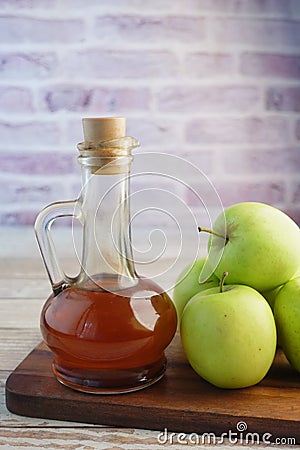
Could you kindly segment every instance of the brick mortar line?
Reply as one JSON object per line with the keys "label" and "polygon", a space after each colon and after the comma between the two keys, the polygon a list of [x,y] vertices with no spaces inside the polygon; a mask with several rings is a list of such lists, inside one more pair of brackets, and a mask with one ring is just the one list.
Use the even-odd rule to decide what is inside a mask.
{"label": "brick mortar line", "polygon": [[[171,119],[170,125],[177,120],[182,123],[182,114],[184,114],[184,121],[188,122],[196,120],[205,120],[211,119],[222,120],[232,119],[236,120],[251,119],[256,119],[260,120],[274,118],[285,118],[287,121],[300,118],[300,113],[291,111],[271,110],[252,109],[248,111],[230,111],[226,112],[222,111],[201,111],[201,106],[198,111],[186,112],[182,113],[182,111],[175,112],[158,110],[154,112],[147,110],[126,111],[126,117],[131,120],[136,119],[148,119],[149,123],[158,123],[158,119],[168,124]],[[58,119],[62,120],[66,123],[72,120],[77,120],[84,114],[89,114],[89,111],[80,111],[70,111],[62,110],[54,112],[48,111],[37,111],[30,114],[31,119],[28,119],[28,112],[18,115],[14,115],[9,119],[6,113],[0,114],[0,122],[10,125],[17,125],[21,126],[33,123],[52,124],[58,121]],[[115,111],[110,114],[115,115]],[[105,115],[110,116],[109,112]],[[256,108],[260,105],[253,106]]]}
{"label": "brick mortar line", "polygon": [[[252,172],[245,172],[243,171],[239,174],[222,170],[206,176],[213,185],[221,182],[219,181],[232,183],[233,187],[236,182],[245,182],[245,181],[259,184],[284,182],[284,184],[295,184],[299,183],[299,178],[296,173],[288,172],[282,172],[281,174],[267,171],[257,174],[254,181]],[[66,192],[62,193],[68,200],[75,199],[80,194],[81,182],[80,176],[78,177],[72,177],[67,174],[64,174],[64,186],[68,188]],[[47,184],[51,185],[61,180],[61,176],[55,175],[50,175],[45,182],[45,178],[35,174],[33,183],[27,185],[33,188],[38,187],[42,184]],[[41,200],[26,200],[11,204],[3,202],[1,210],[6,207],[10,210],[19,206],[26,206],[39,205],[44,202]],[[17,174],[10,174],[9,180],[28,181],[32,180],[32,175],[28,174],[21,177]],[[202,185],[204,181],[199,182],[199,178],[195,175],[190,177],[190,183],[193,185],[197,184]],[[78,190],[77,195],[71,192],[67,192],[75,182],[78,186]],[[141,188],[149,188],[149,183],[146,181],[144,185],[141,181]],[[167,189],[167,185],[163,184],[158,186],[161,188]],[[0,172],[0,178],[2,182],[6,180],[5,179]],[[179,180],[178,190],[181,191],[181,184]]]}
{"label": "brick mortar line", "polygon": [[[179,14],[182,17],[193,18],[198,17],[205,18],[205,17],[221,19],[225,18],[234,19],[253,19],[287,21],[300,19],[300,13],[293,7],[288,7],[288,10],[283,12],[263,11],[254,12],[248,11],[241,12],[227,11],[223,11],[216,9],[203,9],[199,11],[198,7],[190,8],[182,13],[182,5],[175,6],[176,9],[170,12],[170,9],[161,7],[158,10],[156,5],[153,9],[151,7],[147,9],[147,3],[144,9],[137,7],[131,7],[130,1],[125,7],[117,7],[113,9],[113,5],[101,5],[103,9],[99,12],[99,5],[88,5],[89,11],[96,14],[95,19],[102,17],[113,17],[120,18],[120,13],[122,16],[139,17],[156,17],[160,18],[169,17],[178,17]],[[76,10],[64,7],[63,8],[62,3],[50,8],[41,8],[37,7],[29,8],[17,9],[17,7],[3,7],[0,11],[0,15],[5,16],[10,16],[23,18],[54,19],[61,19],[62,12],[67,12],[69,20],[82,18],[83,7]]]}
{"label": "brick mortar line", "polygon": [[143,88],[148,91],[153,95],[158,95],[160,90],[166,87],[193,88],[197,88],[201,89],[208,88],[226,88],[230,87],[239,88],[260,88],[264,89],[272,87],[279,88],[300,87],[300,83],[299,79],[295,79],[270,77],[252,77],[239,74],[234,74],[231,76],[214,77],[208,75],[202,78],[194,78],[180,76],[178,79],[174,78],[154,79],[136,79],[132,78],[116,79],[101,78],[96,79],[83,77],[75,80],[70,80],[58,78],[38,79],[0,79],[0,88],[26,88],[34,92],[39,92],[46,89],[50,90],[59,87],[65,87],[69,88],[76,87],[88,90],[98,89],[119,90],[139,88]]}
{"label": "brick mortar line", "polygon": [[[216,152],[231,151],[236,152],[237,150],[242,152],[255,150],[264,153],[273,150],[298,149],[300,144],[295,145],[289,144],[267,144],[259,143],[254,145],[246,144],[203,144],[200,143],[192,145],[188,143],[178,145],[180,153],[172,148],[168,147],[165,145],[158,145],[159,150],[153,148],[153,144],[145,146],[142,142],[140,149],[135,152],[134,157],[146,153],[162,153],[181,157],[181,158],[189,160],[194,155],[195,157],[207,152],[214,154]],[[80,166],[76,164],[78,155],[75,143],[72,148],[72,144],[59,144],[56,146],[48,147],[36,146],[38,147],[28,146],[31,153],[23,153],[30,157],[45,155],[55,152],[56,156],[67,156],[73,158],[72,164],[78,167],[78,173]],[[2,146],[4,147],[0,147],[0,154],[4,153],[4,151],[12,151],[18,154],[23,152],[25,146],[15,147]],[[0,175],[9,173],[10,175],[18,175],[18,172],[2,172],[0,168]],[[74,175],[76,180],[76,174],[70,172],[69,174]],[[190,161],[195,165],[197,165],[195,161]],[[42,175],[44,180],[44,175]]]}
{"label": "brick mortar line", "polygon": [[111,51],[128,52],[131,50],[144,52],[145,49],[155,51],[166,52],[172,54],[172,50],[170,50],[170,44],[177,48],[191,50],[197,50],[197,54],[202,51],[206,53],[231,53],[235,50],[241,52],[262,53],[290,55],[299,55],[299,47],[296,43],[284,44],[277,44],[275,48],[272,44],[264,44],[263,41],[260,45],[248,43],[225,43],[223,48],[230,47],[230,51],[219,51],[223,44],[217,41],[209,41],[205,38],[198,41],[196,39],[186,40],[170,38],[165,38],[165,43],[163,47],[161,42],[146,43],[142,47],[140,43],[126,41],[123,39],[117,40],[113,44],[110,38],[107,42],[94,38],[92,43],[89,41],[72,43],[67,41],[62,48],[60,42],[30,42],[26,43],[14,42],[4,42],[6,49],[1,49],[0,53],[8,53],[17,49],[19,53],[26,51],[33,53],[39,50],[50,52],[66,52],[70,50],[78,51],[82,54],[85,50],[98,51],[103,50],[107,53]]}

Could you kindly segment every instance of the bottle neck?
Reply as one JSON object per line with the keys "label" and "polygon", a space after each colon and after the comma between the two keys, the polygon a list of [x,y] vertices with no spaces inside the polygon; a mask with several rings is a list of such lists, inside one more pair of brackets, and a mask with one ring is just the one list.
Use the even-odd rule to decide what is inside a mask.
{"label": "bottle neck", "polygon": [[83,248],[81,272],[78,281],[79,286],[89,286],[93,289],[100,288],[107,290],[118,290],[134,286],[137,282],[137,277],[135,271],[132,254],[130,228],[129,181],[131,156],[121,156],[111,160],[106,165],[101,158],[101,165],[92,165],[86,164],[82,165],[83,185],[82,191],[79,201],[83,225]]}

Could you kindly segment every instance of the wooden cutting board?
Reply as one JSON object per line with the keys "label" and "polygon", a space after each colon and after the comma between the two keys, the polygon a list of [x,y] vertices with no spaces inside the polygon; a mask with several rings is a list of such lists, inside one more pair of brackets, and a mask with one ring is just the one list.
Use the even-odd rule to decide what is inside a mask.
{"label": "wooden cutting board", "polygon": [[[292,437],[300,444],[300,375],[291,368],[282,352],[278,350],[274,364],[266,378],[258,385],[248,388],[236,390],[227,390],[215,388],[200,378],[189,365],[183,353],[179,336],[176,336],[167,351],[168,365],[165,377],[150,387],[133,393],[117,395],[94,395],[77,392],[60,384],[54,377],[51,370],[52,354],[43,343],[36,347],[15,370],[9,377],[6,384],[6,400],[8,409],[16,414],[33,417],[126,427],[143,428],[180,433],[214,433],[218,435],[232,433],[239,433],[235,436],[246,438],[246,433],[269,433],[267,439],[274,442],[275,438]],[[239,421],[245,423],[237,425]]]}

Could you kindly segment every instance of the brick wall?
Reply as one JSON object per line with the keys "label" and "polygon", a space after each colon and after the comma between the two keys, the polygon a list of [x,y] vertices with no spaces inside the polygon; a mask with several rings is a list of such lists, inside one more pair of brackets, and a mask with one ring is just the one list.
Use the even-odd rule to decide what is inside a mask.
{"label": "brick wall", "polygon": [[[0,0],[0,149],[1,153],[0,176],[0,225],[31,225],[38,211],[49,202],[73,198],[80,190],[80,181],[76,145],[82,138],[81,117],[123,115],[128,118],[128,133],[140,139],[143,150],[168,153],[182,158],[182,173],[190,186],[173,183],[172,190],[200,220],[203,206],[196,193],[206,192],[208,181],[189,168],[188,162],[202,169],[216,188],[224,205],[246,200],[264,201],[282,208],[300,223],[300,0],[295,0]],[[178,161],[170,158],[166,164],[179,178]],[[132,185],[140,187],[151,185],[151,181],[138,177]],[[214,207],[215,197],[207,193],[203,201],[210,208]],[[167,187],[166,176],[155,179],[155,187]]]}

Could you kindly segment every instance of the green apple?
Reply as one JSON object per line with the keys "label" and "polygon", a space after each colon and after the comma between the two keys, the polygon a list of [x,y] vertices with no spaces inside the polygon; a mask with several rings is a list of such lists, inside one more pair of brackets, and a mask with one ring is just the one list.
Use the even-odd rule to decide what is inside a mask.
{"label": "green apple", "polygon": [[[298,225],[287,215],[278,209],[266,204],[255,202],[242,202],[229,207],[216,220],[213,227],[212,234],[209,244],[209,259],[213,268],[217,265],[214,271],[219,279],[225,269],[229,272],[227,284],[245,284],[261,292],[273,289],[287,282],[297,272],[300,250],[300,231]],[[224,236],[224,214],[226,224],[226,231]],[[211,231],[199,228],[204,231]]]}
{"label": "green apple", "polygon": [[282,285],[277,287],[273,289],[272,289],[262,292],[262,294],[266,300],[267,300],[269,304],[273,311],[274,309],[274,305],[276,297],[279,291],[282,287]]}
{"label": "green apple", "polygon": [[196,295],[189,301],[184,310],[180,329],[182,344],[188,360],[194,370],[204,379],[217,387],[226,388],[241,388],[254,385],[262,380],[272,365],[276,349],[276,328],[272,310],[264,297],[252,288],[244,285],[227,285],[222,288],[212,288]]}
{"label": "green apple", "polygon": [[300,264],[299,262],[298,269],[297,268],[296,272],[292,278],[295,278],[300,277]]}
{"label": "green apple", "polygon": [[[284,285],[281,285],[273,289],[261,292],[264,297],[268,302],[273,310],[274,310],[274,305],[276,297],[280,290]],[[291,279],[293,279],[299,276],[300,276],[300,265],[299,263],[299,268]]]}
{"label": "green apple", "polygon": [[173,295],[173,300],[177,313],[178,319],[180,320],[184,308],[187,303],[195,294],[211,287],[218,286],[220,280],[213,274],[208,274],[208,277],[205,282],[200,282],[200,276],[203,272],[202,273],[206,260],[206,256],[196,260],[185,267],[178,277],[174,288]]}
{"label": "green apple", "polygon": [[293,367],[300,373],[300,277],[297,277],[286,283],[280,290],[275,299],[274,311],[274,315],[278,333],[280,344],[287,358]]}

